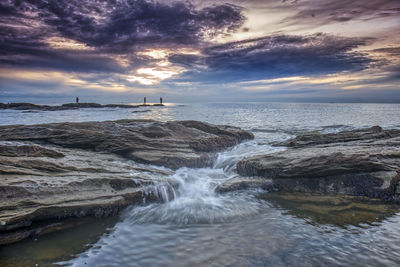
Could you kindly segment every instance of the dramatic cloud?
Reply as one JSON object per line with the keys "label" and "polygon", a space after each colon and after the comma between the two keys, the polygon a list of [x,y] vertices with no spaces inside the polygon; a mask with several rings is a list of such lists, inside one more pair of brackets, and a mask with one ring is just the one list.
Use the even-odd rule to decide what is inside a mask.
{"label": "dramatic cloud", "polygon": [[358,71],[364,69],[372,61],[364,54],[351,51],[374,40],[370,38],[346,38],[322,34],[315,34],[307,36],[295,36],[279,35],[228,43],[203,49],[203,55],[179,55],[170,57],[170,61],[184,66],[191,69],[197,69],[186,74],[188,80],[199,78],[204,81],[218,82],[222,80],[226,82],[262,79],[295,75],[317,75],[345,71]]}
{"label": "dramatic cloud", "polygon": [[9,19],[15,19],[22,24],[25,19],[34,16],[38,16],[42,22],[49,28],[50,32],[43,33],[42,39],[51,33],[51,31],[59,33],[63,37],[77,41],[93,47],[105,49],[112,52],[130,49],[136,45],[153,45],[159,43],[166,44],[170,43],[181,45],[196,44],[208,36],[214,36],[219,34],[232,32],[240,26],[244,20],[240,7],[228,4],[214,5],[197,10],[194,6],[185,2],[178,2],[167,4],[157,2],[140,0],[102,1],[52,1],[28,0],[26,1],[13,1],[8,6],[3,5],[5,15],[8,15]]}
{"label": "dramatic cloud", "polygon": [[[241,13],[241,8],[228,4],[210,6],[198,10],[192,5],[181,2],[169,4],[139,0],[127,1],[51,1],[9,1],[1,4],[2,14],[0,29],[0,45],[1,53],[0,64],[18,65],[80,71],[103,71],[122,72],[122,68],[107,56],[124,55],[126,64],[131,67],[138,67],[142,64],[146,64],[149,59],[140,58],[128,53],[136,51],[142,47],[175,46],[198,45],[203,39],[232,32],[241,25],[244,19]],[[57,38],[62,40],[57,47]]]}

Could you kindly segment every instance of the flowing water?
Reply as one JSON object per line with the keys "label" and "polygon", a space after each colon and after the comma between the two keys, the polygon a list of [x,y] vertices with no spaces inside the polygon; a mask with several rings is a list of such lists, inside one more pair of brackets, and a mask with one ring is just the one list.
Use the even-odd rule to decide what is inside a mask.
{"label": "flowing water", "polygon": [[[175,191],[171,188],[156,188],[164,202],[130,206],[117,218],[101,219],[89,219],[84,225],[0,248],[0,260],[3,264],[38,265],[56,264],[68,266],[268,266],[313,266],[330,265],[379,266],[397,266],[400,262],[400,214],[398,206],[372,202],[363,202],[356,199],[346,198],[300,195],[280,195],[259,190],[249,190],[218,194],[214,191],[220,184],[236,177],[234,166],[241,159],[252,155],[272,153],[285,149],[271,146],[272,142],[289,138],[303,132],[312,131],[329,132],[380,125],[389,128],[400,128],[400,105],[388,104],[293,104],[281,103],[259,104],[223,104],[169,105],[165,107],[152,108],[147,112],[134,112],[124,109],[99,109],[24,113],[20,111],[1,111],[0,124],[39,123],[54,121],[88,121],[129,118],[167,120],[193,119],[219,124],[235,125],[252,131],[257,138],[253,141],[246,142],[219,154],[212,168],[180,168],[169,177],[179,185]],[[150,108],[140,107],[144,111]]]}

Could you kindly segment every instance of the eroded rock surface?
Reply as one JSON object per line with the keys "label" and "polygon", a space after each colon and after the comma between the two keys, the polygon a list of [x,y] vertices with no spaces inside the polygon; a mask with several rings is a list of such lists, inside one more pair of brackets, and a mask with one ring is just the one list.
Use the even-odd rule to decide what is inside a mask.
{"label": "eroded rock surface", "polygon": [[[15,242],[32,232],[29,227],[33,222],[59,218],[92,216],[106,216],[115,214],[124,207],[133,203],[140,203],[160,200],[159,189],[163,187],[172,194],[172,189],[177,186],[168,176],[172,173],[166,169],[153,168],[146,166],[146,168],[129,160],[125,160],[115,155],[91,152],[82,150],[53,147],[54,151],[64,155],[64,157],[39,157],[35,156],[13,157],[0,156],[0,243]],[[10,147],[13,142],[7,142]],[[8,234],[2,234],[6,230]]]}
{"label": "eroded rock surface", "polygon": [[138,162],[164,166],[175,169],[181,167],[202,167],[210,165],[214,152],[233,146],[246,139],[252,139],[254,135],[238,128],[225,126],[215,126],[210,124],[194,121],[158,122],[147,120],[120,120],[118,121],[67,123],[54,123],[50,124],[5,126],[0,127],[0,140],[9,141],[27,141],[44,145],[50,144],[70,148],[76,148],[94,151],[113,153]]}
{"label": "eroded rock surface", "polygon": [[283,146],[283,145],[291,147],[284,151],[271,154],[244,159],[237,164],[237,172],[244,176],[256,176],[271,179],[275,190],[289,192],[301,192],[331,194],[341,194],[362,196],[400,202],[399,174],[400,164],[400,130],[383,130],[378,126],[367,129],[341,132],[334,134],[308,134],[277,144]]}
{"label": "eroded rock surface", "polygon": [[[210,164],[216,152],[234,145],[243,140],[253,138],[252,134],[233,127],[219,126],[193,121],[169,122],[158,122],[146,120],[122,120],[118,121],[71,123],[57,123],[25,126],[19,125],[0,127],[0,244],[15,242],[48,229],[60,229],[58,222],[54,224],[54,220],[71,217],[96,216],[104,216],[116,214],[120,210],[130,204],[162,200],[165,194],[172,196],[173,191],[177,186],[176,181],[171,179],[172,171],[166,168],[140,164],[146,163],[174,168],[186,166],[193,167],[202,167]],[[43,221],[52,221],[50,226],[43,226]]]}

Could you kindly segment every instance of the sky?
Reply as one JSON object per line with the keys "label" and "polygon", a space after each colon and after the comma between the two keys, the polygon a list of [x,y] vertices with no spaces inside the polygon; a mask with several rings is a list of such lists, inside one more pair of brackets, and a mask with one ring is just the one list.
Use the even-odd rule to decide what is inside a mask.
{"label": "sky", "polygon": [[241,102],[246,101],[333,102],[400,102],[400,0],[248,0],[203,1],[93,0],[67,0],[0,0],[0,102],[23,102],[47,103],[72,102],[78,95],[82,102],[117,103],[140,102],[146,96],[149,102],[155,102],[162,96],[166,102]]}

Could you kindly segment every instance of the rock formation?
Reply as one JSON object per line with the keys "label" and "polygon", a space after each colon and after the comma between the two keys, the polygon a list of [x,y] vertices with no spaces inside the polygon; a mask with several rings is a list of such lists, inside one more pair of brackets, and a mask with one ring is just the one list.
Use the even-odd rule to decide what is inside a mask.
{"label": "rock formation", "polygon": [[[233,127],[212,125],[195,121],[160,122],[147,120],[122,120],[118,121],[72,123],[57,123],[37,125],[0,126],[0,244],[15,242],[43,230],[50,231],[49,227],[62,228],[56,220],[69,217],[94,216],[103,216],[115,214],[122,208],[130,204],[157,201],[164,197],[171,197],[176,184],[170,177],[172,171],[162,167],[143,166],[141,163],[163,166],[175,169],[183,166],[202,167],[210,165],[216,152],[234,145],[244,140],[254,138],[251,133]],[[49,226],[37,226],[37,221],[50,221]]]}
{"label": "rock formation", "polygon": [[377,126],[368,129],[341,132],[334,134],[307,134],[276,144],[278,146],[290,146],[287,150],[281,152],[244,159],[237,164],[237,172],[243,176],[271,178],[274,190],[288,192],[300,192],[330,194],[340,194],[371,197],[384,200],[400,202],[399,174],[400,166],[400,130],[384,130]]}
{"label": "rock formation", "polygon": [[159,122],[147,120],[121,120],[117,121],[70,123],[58,123],[22,126],[21,125],[0,127],[0,140],[7,141],[28,141],[45,145],[55,145],[68,148],[76,148],[94,151],[112,153],[137,162],[164,166],[174,169],[182,167],[204,167],[210,165],[213,157],[216,152],[235,145],[244,140],[253,138],[252,134],[234,127],[222,126],[216,126],[209,124],[195,121]]}

